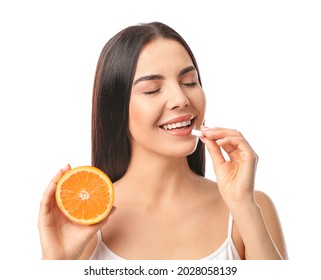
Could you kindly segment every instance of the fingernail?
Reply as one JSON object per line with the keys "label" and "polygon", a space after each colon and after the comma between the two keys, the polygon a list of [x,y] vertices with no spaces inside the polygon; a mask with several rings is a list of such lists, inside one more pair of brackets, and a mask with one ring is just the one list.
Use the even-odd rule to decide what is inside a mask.
{"label": "fingernail", "polygon": [[202,131],[206,131],[209,130],[209,127],[205,126],[202,125],[200,128]]}

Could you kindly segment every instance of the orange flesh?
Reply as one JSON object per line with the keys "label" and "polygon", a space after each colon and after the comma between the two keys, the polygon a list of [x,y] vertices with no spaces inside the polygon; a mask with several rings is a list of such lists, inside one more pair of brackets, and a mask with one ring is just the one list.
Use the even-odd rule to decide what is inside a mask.
{"label": "orange flesh", "polygon": [[90,224],[98,222],[109,214],[113,203],[113,187],[107,176],[107,179],[94,172],[93,167],[85,167],[91,171],[79,170],[67,177],[67,178],[61,177],[62,183],[58,183],[56,197],[58,205],[62,212],[73,221],[82,224]]}

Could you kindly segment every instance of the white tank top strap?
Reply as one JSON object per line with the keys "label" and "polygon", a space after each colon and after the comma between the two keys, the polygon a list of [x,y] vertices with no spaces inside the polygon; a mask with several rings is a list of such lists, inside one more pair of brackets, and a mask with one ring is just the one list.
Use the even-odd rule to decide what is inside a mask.
{"label": "white tank top strap", "polygon": [[98,243],[102,242],[102,233],[100,228],[97,232]]}
{"label": "white tank top strap", "polygon": [[230,212],[229,216],[228,227],[228,233],[227,238],[230,240],[232,240],[232,236],[233,224],[233,218]]}

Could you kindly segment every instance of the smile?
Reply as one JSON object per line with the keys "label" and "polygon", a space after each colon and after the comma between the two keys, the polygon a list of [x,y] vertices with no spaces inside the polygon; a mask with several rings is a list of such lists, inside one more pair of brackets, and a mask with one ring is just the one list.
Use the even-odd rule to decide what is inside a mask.
{"label": "smile", "polygon": [[171,130],[173,129],[186,127],[190,126],[192,124],[192,120],[188,120],[188,121],[177,122],[175,123],[164,125],[161,127],[166,130]]}

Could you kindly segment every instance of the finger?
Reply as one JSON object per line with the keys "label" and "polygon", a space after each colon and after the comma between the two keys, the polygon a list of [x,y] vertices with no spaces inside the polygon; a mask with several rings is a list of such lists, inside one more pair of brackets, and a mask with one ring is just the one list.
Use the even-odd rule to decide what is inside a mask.
{"label": "finger", "polygon": [[49,212],[47,211],[50,211],[50,207],[53,200],[56,188],[57,183],[63,174],[71,168],[69,164],[67,166],[62,169],[59,170],[56,174],[51,180],[48,186],[43,195],[43,196],[40,207],[41,214],[45,214]]}
{"label": "finger", "polygon": [[218,146],[222,147],[225,152],[227,153],[231,160],[236,161],[250,161],[257,160],[257,156],[253,150],[247,142],[243,137],[226,137],[223,139],[217,140],[216,142]]}
{"label": "finger", "polygon": [[57,184],[57,183],[61,177],[65,172],[64,173],[63,169],[60,169],[52,179],[51,178],[50,184],[52,183]]}
{"label": "finger", "polygon": [[50,183],[57,183],[63,174],[64,174],[71,169],[71,168],[70,164],[67,164],[64,168],[60,169],[55,176],[51,179]]}
{"label": "finger", "polygon": [[62,169],[64,173],[65,173],[70,170],[71,170],[71,168],[70,164],[68,164]]}
{"label": "finger", "polygon": [[235,151],[241,148],[241,144],[242,138],[238,137],[225,137],[225,138],[217,140],[216,143],[221,147],[222,147],[227,154],[231,154]]}
{"label": "finger", "polygon": [[56,185],[59,180],[64,173],[64,172],[61,168],[51,180],[45,192],[44,191],[43,199],[45,199],[49,196],[50,196],[51,193],[55,191]]}
{"label": "finger", "polygon": [[48,214],[50,211],[51,206],[54,198],[56,188],[56,184],[53,182],[51,182],[47,188],[43,195],[43,197],[40,203],[40,216]]}
{"label": "finger", "polygon": [[255,153],[251,147],[242,134],[238,131],[234,129],[230,129],[218,127],[213,128],[204,128],[204,136],[210,139],[215,140],[220,147],[222,147],[225,152],[229,155],[230,159],[237,160],[239,155],[243,155],[243,157],[247,151],[251,156],[257,157]]}
{"label": "finger", "polygon": [[227,137],[233,137],[231,136],[238,137],[243,137],[243,135],[238,131],[234,129],[229,129],[217,127],[215,128],[206,128],[202,129],[202,131],[207,138],[215,140],[221,139]]}
{"label": "finger", "polygon": [[214,140],[209,139],[205,137],[202,137],[202,140],[205,144],[208,150],[213,162],[214,169],[215,169],[226,162],[221,150],[221,149]]}

